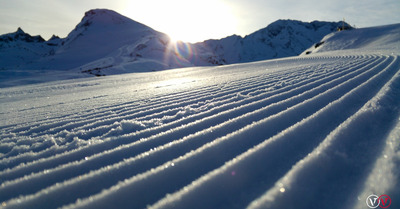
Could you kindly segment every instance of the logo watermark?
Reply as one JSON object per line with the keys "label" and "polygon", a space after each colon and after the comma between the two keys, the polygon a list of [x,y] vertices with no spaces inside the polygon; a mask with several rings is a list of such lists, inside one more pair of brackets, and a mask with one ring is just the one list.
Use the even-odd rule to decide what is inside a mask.
{"label": "logo watermark", "polygon": [[366,200],[366,203],[369,208],[377,208],[378,206],[382,208],[388,208],[391,204],[391,198],[387,195],[386,194],[379,196],[373,194],[369,196],[368,196]]}

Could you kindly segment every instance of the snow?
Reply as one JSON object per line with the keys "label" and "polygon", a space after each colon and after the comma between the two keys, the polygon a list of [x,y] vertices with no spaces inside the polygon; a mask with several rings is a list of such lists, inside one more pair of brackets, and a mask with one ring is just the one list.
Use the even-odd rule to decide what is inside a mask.
{"label": "snow", "polygon": [[[398,208],[400,153],[399,145],[400,125],[400,77],[399,24],[372,28],[338,32],[325,37],[320,49],[307,55],[216,67],[191,67],[161,71],[64,80],[4,88],[0,88],[0,139],[0,205],[4,208],[243,208],[366,208],[365,201],[370,194],[388,194],[392,199],[391,208]],[[334,43],[350,43],[340,46]],[[370,33],[378,29],[382,32]]]}
{"label": "snow", "polygon": [[363,28],[356,30],[345,31],[333,33],[326,36],[319,42],[321,45],[317,47],[315,45],[310,48],[303,53],[304,56],[306,52],[312,53],[328,51],[343,50],[352,50],[368,48],[373,48],[376,50],[382,49],[383,51],[391,50],[395,53],[400,50],[400,45],[397,44],[400,40],[399,34],[400,30],[399,24],[390,25],[377,27]]}

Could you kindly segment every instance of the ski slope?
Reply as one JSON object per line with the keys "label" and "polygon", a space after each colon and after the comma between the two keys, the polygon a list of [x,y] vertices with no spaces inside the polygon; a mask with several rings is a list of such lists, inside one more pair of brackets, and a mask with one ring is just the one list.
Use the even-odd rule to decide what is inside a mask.
{"label": "ski slope", "polygon": [[366,208],[366,198],[372,194],[387,194],[393,199],[390,208],[399,208],[400,126],[400,52],[392,49],[359,48],[355,50],[336,50],[304,56],[217,67],[188,68],[146,73],[140,73],[62,81],[0,89],[0,185],[0,205],[4,208],[222,208]]}

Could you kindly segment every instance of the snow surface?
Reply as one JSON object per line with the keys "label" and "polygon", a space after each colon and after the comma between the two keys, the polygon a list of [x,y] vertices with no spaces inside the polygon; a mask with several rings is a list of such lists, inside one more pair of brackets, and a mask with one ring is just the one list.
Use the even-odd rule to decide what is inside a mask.
{"label": "snow surface", "polygon": [[[0,184],[0,207],[6,208],[238,208],[366,208],[366,198],[371,194],[388,194],[392,199],[391,208],[399,208],[400,186],[400,51],[395,47],[385,47],[373,41],[385,42],[390,46],[399,46],[398,34],[371,34],[354,30],[332,34],[330,39],[337,41],[346,34],[371,41],[347,50],[327,51],[304,56],[217,67],[199,67],[52,82],[0,89]],[[379,30],[399,31],[400,25],[379,27]]]}
{"label": "snow surface", "polygon": [[386,51],[390,50],[396,52],[400,51],[400,45],[398,44],[400,41],[400,24],[395,24],[391,25],[377,27],[363,28],[353,31],[354,30],[332,33],[327,35],[318,43],[303,52],[302,55],[313,53],[329,51],[344,50],[361,50],[373,48],[376,51],[380,49]]}

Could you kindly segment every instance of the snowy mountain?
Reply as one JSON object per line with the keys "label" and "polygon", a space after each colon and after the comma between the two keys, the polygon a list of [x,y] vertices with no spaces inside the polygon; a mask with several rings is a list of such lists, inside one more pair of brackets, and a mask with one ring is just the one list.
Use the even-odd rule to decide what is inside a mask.
{"label": "snowy mountain", "polygon": [[[90,209],[115,208],[122,209],[150,208],[155,209],[186,208],[311,209],[366,209],[370,195],[380,208],[400,208],[400,173],[400,39],[400,24],[338,32],[325,37],[324,42],[316,51],[308,55],[216,67],[197,67],[151,72],[58,81],[0,89],[0,207],[6,209],[45,209],[49,208]],[[73,42],[85,37],[79,37],[64,43],[65,51],[73,50]],[[238,37],[224,40],[234,42]]]}
{"label": "snowy mountain", "polygon": [[[219,40],[210,40],[203,43],[196,44],[197,47],[204,47],[212,51],[215,56],[219,57],[228,64],[248,62],[277,58],[296,56],[312,45],[320,40],[326,35],[335,31],[339,28],[343,26],[343,22],[326,22],[316,21],[309,23],[293,20],[278,20],[270,25],[243,38],[239,36],[232,36]],[[344,22],[344,27],[351,28],[351,26]]]}
{"label": "snowy mountain", "polygon": [[30,63],[46,55],[51,47],[47,46],[45,40],[40,36],[32,36],[26,33],[19,27],[16,32],[2,35],[0,37],[0,57],[1,55],[0,64],[0,69],[12,68],[16,68],[22,63]]}
{"label": "snowy mountain", "polygon": [[[16,61],[3,60],[0,66],[7,70],[13,71],[18,70],[23,70],[30,71],[34,69],[57,71],[74,70],[78,72],[85,72],[95,74],[101,69],[115,67],[114,71],[118,71],[118,68],[124,70],[126,65],[134,71],[147,71],[178,67],[177,65],[168,65],[170,60],[164,60],[164,55],[169,42],[169,37],[146,26],[123,16],[113,11],[104,9],[97,9],[86,12],[80,23],[75,28],[66,38],[60,39],[54,35],[49,41],[40,40],[32,41],[24,37],[31,37],[20,29],[16,33],[3,35],[0,41],[1,56],[7,56],[15,59]],[[177,59],[175,54],[171,54],[169,59]],[[183,62],[183,66],[192,66],[187,62]],[[17,35],[17,39],[9,38]],[[24,52],[28,49],[30,53]],[[16,44],[10,44],[12,42]]]}
{"label": "snowy mountain", "polygon": [[[38,66],[45,62],[48,66],[48,68],[65,70],[77,68],[82,72],[86,72],[96,74],[101,69],[105,69],[113,67],[120,67],[121,64],[130,63],[135,61],[146,64],[147,60],[161,66],[151,66],[155,70],[167,68],[162,61],[165,48],[169,41],[169,37],[162,33],[155,31],[149,27],[125,17],[111,10],[99,9],[86,12],[82,20],[68,36],[61,41],[53,56],[39,61]],[[145,71],[149,70],[142,65],[142,69],[136,69],[140,71]]]}
{"label": "snowy mountain", "polygon": [[[3,35],[0,39],[0,57],[7,57],[0,62],[0,80],[9,80],[11,76],[17,79],[30,79],[33,83],[40,80],[44,76],[50,77],[49,80],[56,80],[60,77],[72,78],[85,76],[81,74],[106,75],[133,72],[146,72],[183,67],[220,65],[256,61],[297,55],[329,33],[336,30],[343,23],[319,22],[315,21],[308,23],[292,20],[278,20],[267,27],[243,38],[235,35],[219,40],[209,40],[196,44],[180,42],[173,43],[167,35],[153,29],[110,10],[104,9],[97,9],[86,12],[80,23],[66,37],[61,39],[55,36],[46,42],[40,37],[32,37],[20,29],[15,33]],[[68,76],[55,75],[60,71]]]}

